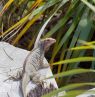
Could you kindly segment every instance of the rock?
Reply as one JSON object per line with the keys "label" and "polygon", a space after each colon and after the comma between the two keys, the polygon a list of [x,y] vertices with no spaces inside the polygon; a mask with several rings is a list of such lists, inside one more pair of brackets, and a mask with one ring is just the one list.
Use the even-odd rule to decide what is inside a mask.
{"label": "rock", "polygon": [[[10,77],[8,76],[16,76],[18,71],[21,71],[22,69],[23,64],[25,59],[29,52],[29,51],[15,47],[11,45],[8,43],[4,42],[0,42],[0,97],[22,97],[22,95],[20,87],[20,81],[15,81],[7,79]],[[54,78],[53,78],[51,79],[46,80],[47,84],[52,86],[48,87],[50,88],[41,87],[43,86],[39,85],[38,86],[31,82],[29,82],[28,86],[27,84],[27,88],[26,90],[28,91],[26,91],[29,97],[34,97],[30,95],[34,94],[32,92],[34,91],[35,92],[34,95],[37,93],[38,96],[36,97],[41,97],[39,96],[45,93],[47,93],[57,88],[58,88],[58,87]],[[39,73],[44,74],[46,74],[47,77],[52,76],[52,72],[51,72],[50,68],[47,68],[40,70]],[[47,62],[47,60],[44,60],[44,62]]]}

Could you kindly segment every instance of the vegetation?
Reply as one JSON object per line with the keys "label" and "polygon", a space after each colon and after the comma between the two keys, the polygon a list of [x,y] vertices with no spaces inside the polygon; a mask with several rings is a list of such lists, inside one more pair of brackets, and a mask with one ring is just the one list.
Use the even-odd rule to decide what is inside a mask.
{"label": "vegetation", "polygon": [[[52,71],[56,74],[52,77],[55,77],[57,81],[60,88],[51,93],[44,96],[42,97],[52,97],[52,95],[56,95],[59,92],[66,90],[67,94],[63,97],[74,97],[79,94],[85,91],[85,89],[77,90],[73,90],[75,89],[82,86],[95,86],[95,80],[92,81],[94,82],[91,82],[93,78],[92,77],[95,71],[95,45],[94,47],[95,42],[94,40],[95,30],[94,25],[95,27],[95,0],[1,0],[0,3],[0,35],[1,41],[5,41],[10,43],[16,46],[30,50],[33,46],[34,42],[36,39],[39,32],[41,33],[42,38],[50,37],[54,37],[57,41],[50,51],[48,53],[49,56],[45,56],[49,59],[49,63],[51,64]],[[85,79],[84,83],[79,83],[77,79],[75,82],[71,82],[73,81],[71,80],[81,73],[83,74],[87,74],[82,77]],[[87,75],[90,73],[91,77]]]}

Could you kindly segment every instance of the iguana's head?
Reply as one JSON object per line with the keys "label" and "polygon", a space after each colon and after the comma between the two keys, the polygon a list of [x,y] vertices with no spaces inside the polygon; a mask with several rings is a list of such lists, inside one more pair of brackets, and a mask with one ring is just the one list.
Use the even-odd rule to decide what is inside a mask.
{"label": "iguana's head", "polygon": [[56,40],[52,38],[46,38],[41,40],[41,45],[42,45],[44,50],[47,51],[50,47],[50,46],[56,42]]}

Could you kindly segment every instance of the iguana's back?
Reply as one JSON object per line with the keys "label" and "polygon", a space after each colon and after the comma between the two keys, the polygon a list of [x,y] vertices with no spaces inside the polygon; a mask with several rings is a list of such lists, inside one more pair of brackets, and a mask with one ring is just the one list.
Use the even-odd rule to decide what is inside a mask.
{"label": "iguana's back", "polygon": [[36,48],[34,49],[33,49],[27,57],[24,64],[24,71],[30,73],[38,71],[41,67],[42,63],[43,65],[44,52],[41,51],[41,48]]}

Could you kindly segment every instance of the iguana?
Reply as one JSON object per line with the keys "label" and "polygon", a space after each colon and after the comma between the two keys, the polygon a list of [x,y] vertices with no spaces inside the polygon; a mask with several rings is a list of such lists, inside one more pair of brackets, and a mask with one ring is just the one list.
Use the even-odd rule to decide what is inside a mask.
{"label": "iguana", "polygon": [[40,83],[42,80],[42,76],[37,73],[38,70],[44,68],[49,67],[49,65],[47,64],[43,64],[43,61],[45,57],[44,56],[45,52],[49,49],[50,46],[56,42],[56,40],[52,38],[48,38],[40,40],[36,46],[34,47],[25,60],[23,67],[22,78],[21,84],[22,92],[24,97],[27,97],[26,92],[26,87],[30,80],[32,79],[32,81],[36,83]]}

